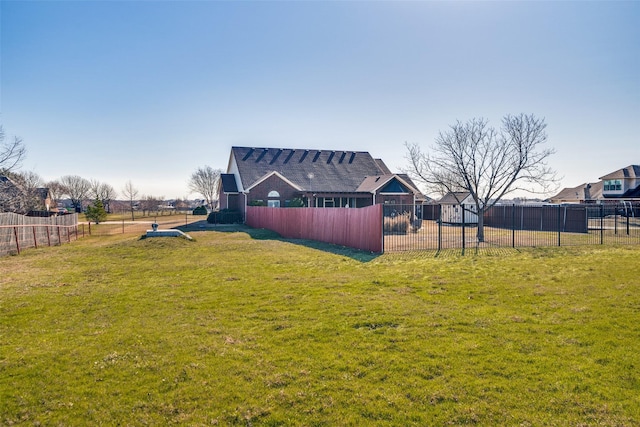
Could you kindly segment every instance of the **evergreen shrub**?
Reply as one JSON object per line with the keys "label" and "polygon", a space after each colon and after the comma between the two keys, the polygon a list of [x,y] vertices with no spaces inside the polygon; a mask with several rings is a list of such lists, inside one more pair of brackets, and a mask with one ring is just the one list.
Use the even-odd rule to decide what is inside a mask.
{"label": "evergreen shrub", "polygon": [[206,221],[211,224],[231,224],[242,223],[243,218],[241,212],[236,210],[226,209],[221,210],[210,213]]}
{"label": "evergreen shrub", "polygon": [[208,212],[206,207],[204,206],[199,206],[194,209],[192,213],[194,216],[199,215],[207,215]]}

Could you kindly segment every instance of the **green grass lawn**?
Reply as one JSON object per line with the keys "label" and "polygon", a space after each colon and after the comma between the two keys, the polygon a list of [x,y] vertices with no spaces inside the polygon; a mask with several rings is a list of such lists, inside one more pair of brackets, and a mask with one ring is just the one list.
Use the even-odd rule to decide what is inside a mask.
{"label": "green grass lawn", "polygon": [[317,244],[306,245],[269,238],[269,232],[190,232],[195,241],[174,238],[142,239],[129,235],[87,237],[63,246],[24,251],[20,256],[0,257],[0,425],[168,425],[338,426],[388,425],[631,426],[640,424],[640,278],[638,274],[639,246],[505,250],[463,257],[413,253],[376,256]]}

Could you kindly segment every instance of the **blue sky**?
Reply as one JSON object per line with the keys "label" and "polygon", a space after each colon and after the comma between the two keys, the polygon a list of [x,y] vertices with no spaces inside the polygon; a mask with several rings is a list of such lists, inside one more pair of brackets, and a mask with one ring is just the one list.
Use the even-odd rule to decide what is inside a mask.
{"label": "blue sky", "polygon": [[226,169],[231,146],[363,150],[382,158],[393,171],[406,166],[404,142],[416,142],[428,149],[439,131],[458,121],[483,116],[497,127],[505,114],[531,113],[546,119],[550,146],[558,151],[549,161],[563,178],[561,186],[577,186],[640,160],[640,2],[504,2],[334,1],[330,2],[102,1],[4,1],[0,2],[0,122],[8,135],[21,135],[29,151],[22,169],[33,170],[49,181],[71,173],[110,183],[119,192],[128,179],[143,193],[167,198],[188,197],[187,179],[198,166]]}

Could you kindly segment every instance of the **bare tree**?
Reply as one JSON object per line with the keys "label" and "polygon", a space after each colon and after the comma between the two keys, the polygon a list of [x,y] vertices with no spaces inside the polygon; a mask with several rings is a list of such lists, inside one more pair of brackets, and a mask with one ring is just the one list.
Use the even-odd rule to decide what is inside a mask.
{"label": "bare tree", "polygon": [[61,199],[65,193],[65,189],[63,185],[57,180],[46,182],[45,185],[49,190],[49,194],[51,199],[52,206],[56,207],[58,203]]}
{"label": "bare tree", "polygon": [[76,175],[67,175],[60,178],[60,183],[64,188],[64,194],[68,196],[76,212],[81,212],[83,202],[88,196],[92,184],[86,179]]}
{"label": "bare tree", "polygon": [[102,202],[103,207],[107,213],[111,213],[111,202],[117,195],[117,193],[113,187],[107,183],[103,183],[97,180],[92,179],[90,182],[91,186],[91,195],[94,200],[97,199]]}
{"label": "bare tree", "polygon": [[503,118],[501,128],[497,130],[489,126],[486,119],[473,119],[465,123],[458,122],[445,132],[440,132],[430,154],[423,153],[417,144],[406,144],[409,166],[406,171],[415,179],[424,183],[431,189],[440,192],[467,192],[473,199],[478,220],[477,238],[479,242],[484,242],[484,229],[483,214],[506,195],[517,190],[538,193],[549,192],[557,183],[556,173],[546,165],[547,158],[554,153],[553,149],[543,147],[547,140],[545,121],[532,115],[521,114],[516,116],[508,115]]}
{"label": "bare tree", "polygon": [[220,183],[220,178],[222,171],[219,169],[214,169],[209,166],[203,166],[205,167],[198,168],[191,176],[188,183],[189,189],[193,192],[202,195],[209,206],[212,210],[217,208],[219,187]]}
{"label": "bare tree", "polygon": [[157,197],[148,195],[143,195],[140,199],[140,210],[141,208],[144,216],[145,216],[153,211],[157,211],[160,201]]}
{"label": "bare tree", "polygon": [[24,171],[22,172],[8,172],[0,178],[0,212],[11,212],[25,214],[34,210],[42,210],[46,209],[47,193],[46,189],[42,187],[42,179],[37,173],[30,171]]}
{"label": "bare tree", "polygon": [[90,186],[90,195],[93,200],[100,199],[99,194],[100,190],[101,182],[95,179],[91,179],[89,180]]}
{"label": "bare tree", "polygon": [[0,173],[4,175],[19,167],[26,154],[26,148],[23,143],[21,138],[14,136],[12,140],[5,141],[5,133],[2,126],[0,126]]}
{"label": "bare tree", "polygon": [[23,191],[20,185],[17,181],[15,175],[9,172],[0,176],[0,212],[4,212],[23,213]]}
{"label": "bare tree", "polygon": [[138,195],[138,191],[130,180],[125,183],[125,187],[123,188],[122,193],[123,197],[127,200],[131,213],[132,221],[135,220],[134,214],[135,206],[137,201]]}
{"label": "bare tree", "polygon": [[46,196],[42,178],[37,173],[30,171],[23,171],[15,174],[15,182],[18,183],[22,191],[21,198],[22,210],[26,213],[33,210],[37,210],[46,208],[45,204]]}

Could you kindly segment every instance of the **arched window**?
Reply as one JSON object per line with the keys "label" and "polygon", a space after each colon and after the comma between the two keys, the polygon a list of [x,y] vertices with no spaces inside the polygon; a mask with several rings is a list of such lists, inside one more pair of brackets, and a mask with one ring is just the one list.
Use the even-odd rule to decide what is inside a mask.
{"label": "arched window", "polygon": [[269,198],[279,198],[280,196],[279,192],[278,192],[274,190],[269,192],[268,195]]}

